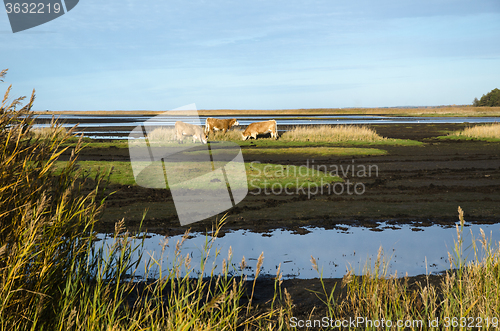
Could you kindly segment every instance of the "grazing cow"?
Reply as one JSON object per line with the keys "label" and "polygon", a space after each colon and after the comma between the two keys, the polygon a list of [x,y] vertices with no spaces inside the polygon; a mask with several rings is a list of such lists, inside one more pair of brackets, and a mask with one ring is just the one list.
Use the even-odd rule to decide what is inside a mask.
{"label": "grazing cow", "polygon": [[183,136],[192,136],[193,138],[193,144],[196,140],[197,139],[204,144],[208,143],[207,142],[207,136],[202,127],[182,122],[183,121],[177,121],[175,124],[176,139],[180,142],[183,140]]}
{"label": "grazing cow", "polygon": [[242,134],[242,140],[246,140],[250,137],[256,139],[259,134],[271,133],[271,138],[273,138],[277,139],[277,124],[275,120],[268,120],[270,121],[257,122],[251,123]]}
{"label": "grazing cow", "polygon": [[210,118],[210,117],[206,119],[205,126],[205,130],[207,134],[215,130],[219,131],[220,129],[224,134],[228,130],[234,125],[238,126],[239,124],[236,118],[230,119],[224,119]]}

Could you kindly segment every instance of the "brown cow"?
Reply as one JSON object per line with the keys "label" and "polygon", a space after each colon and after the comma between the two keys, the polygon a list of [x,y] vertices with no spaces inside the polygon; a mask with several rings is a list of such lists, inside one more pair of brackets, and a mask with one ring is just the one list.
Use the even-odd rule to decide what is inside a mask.
{"label": "brown cow", "polygon": [[208,143],[207,142],[207,136],[202,127],[182,122],[183,121],[177,121],[175,124],[176,139],[180,142],[183,140],[183,136],[192,136],[193,138],[193,144],[196,140],[197,139],[204,144]]}
{"label": "brown cow", "polygon": [[268,120],[270,121],[257,122],[251,123],[242,134],[242,140],[246,140],[250,137],[256,139],[258,134],[264,134],[270,132],[271,134],[271,138],[273,138],[277,139],[277,124],[275,120]]}
{"label": "brown cow", "polygon": [[207,134],[214,131],[215,130],[219,131],[220,129],[224,134],[228,130],[234,125],[238,126],[239,124],[236,118],[230,119],[224,119],[210,118],[210,117],[206,119],[205,126],[205,130]]}

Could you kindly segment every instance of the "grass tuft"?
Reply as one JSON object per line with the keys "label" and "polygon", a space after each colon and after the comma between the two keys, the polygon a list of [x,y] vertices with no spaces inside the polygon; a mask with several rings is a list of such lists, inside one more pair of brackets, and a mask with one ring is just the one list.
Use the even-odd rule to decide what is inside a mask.
{"label": "grass tuft", "polygon": [[316,127],[296,126],[296,127],[284,133],[279,140],[288,141],[330,142],[364,141],[367,142],[378,142],[387,139],[379,135],[372,129],[365,126],[345,125],[333,126],[324,125]]}
{"label": "grass tuft", "polygon": [[36,139],[50,139],[54,138],[59,139],[63,139],[66,135],[67,137],[68,130],[65,128],[61,126],[55,126],[54,122],[50,127],[38,128],[31,128],[30,131],[31,137],[35,138]]}
{"label": "grass tuft", "polygon": [[148,135],[148,139],[152,141],[174,141],[176,138],[175,128],[173,127],[160,127],[153,129]]}
{"label": "grass tuft", "polygon": [[222,131],[218,131],[210,132],[208,137],[209,141],[241,141],[242,137],[243,130],[234,127],[225,132],[224,134]]}
{"label": "grass tuft", "polygon": [[455,132],[449,134],[449,136],[452,136],[460,138],[483,139],[500,139],[500,123],[490,123],[492,124],[479,125],[472,127],[465,128],[464,130]]}

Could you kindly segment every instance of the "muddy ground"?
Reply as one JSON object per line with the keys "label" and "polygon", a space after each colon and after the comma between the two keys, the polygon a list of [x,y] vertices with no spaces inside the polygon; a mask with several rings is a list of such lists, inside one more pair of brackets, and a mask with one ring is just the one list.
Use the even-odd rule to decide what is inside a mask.
{"label": "muddy ground", "polygon": [[[467,222],[490,223],[500,222],[500,144],[477,141],[443,141],[435,138],[447,132],[462,129],[466,124],[404,124],[398,125],[371,125],[383,137],[416,140],[426,143],[424,147],[392,146],[376,146],[388,152],[385,156],[341,157],[333,155],[314,159],[314,166],[377,165],[379,174],[361,178],[348,173],[343,178],[354,183],[363,183],[366,191],[361,195],[338,194],[324,189],[322,194],[267,195],[253,191],[239,204],[229,211],[225,230],[248,229],[257,232],[265,232],[277,228],[291,229],[297,233],[308,233],[307,227],[340,228],[347,226],[364,226],[376,231],[381,230],[380,222],[396,225],[402,223],[412,223],[417,231],[419,227],[435,224],[454,225],[458,218],[457,207],[463,207]],[[149,209],[143,224],[143,230],[168,235],[183,233],[187,229],[179,225],[171,195],[167,190],[146,189],[135,186],[115,186],[116,193],[108,198],[107,207],[100,225],[101,231],[112,231],[115,222],[124,218],[130,230],[137,230],[144,210]],[[295,305],[294,316],[305,317],[314,309],[313,316],[324,316],[324,305],[310,290],[319,289],[319,280],[304,280],[292,279],[284,281],[284,285],[291,294]],[[128,150],[119,148],[84,150],[81,156],[82,160],[113,160],[128,161]],[[281,164],[306,165],[308,160],[302,155],[271,156],[264,155],[245,158],[246,162],[256,161]],[[263,279],[257,283],[256,302],[263,304],[273,296],[274,282],[270,279]],[[189,225],[193,231],[203,231],[212,229],[213,219]],[[340,279],[326,279],[327,288],[340,287]],[[438,285],[439,277],[433,276],[431,281]],[[421,276],[413,277],[412,281],[423,280]],[[260,148],[257,140],[252,148]]]}
{"label": "muddy ground", "polygon": [[[245,157],[245,162],[256,161],[300,166],[305,165],[337,172],[352,184],[349,195],[345,186],[341,194],[341,187],[313,187],[310,195],[307,189],[292,190],[294,194],[287,194],[278,190],[251,190],[244,200],[229,211],[225,230],[247,229],[257,232],[264,232],[278,228],[289,229],[305,234],[308,226],[331,228],[362,225],[376,230],[382,221],[390,224],[409,223],[419,226],[428,226],[436,223],[450,225],[457,221],[457,209],[459,205],[465,210],[466,221],[488,223],[500,221],[500,144],[480,141],[445,141],[434,138],[447,132],[464,128],[466,124],[404,124],[398,125],[371,125],[383,137],[416,140],[424,142],[426,146],[371,146],[387,151],[387,155],[358,157],[325,156],[309,159],[303,155],[286,155],[253,154]],[[187,228],[180,226],[170,192],[162,189],[147,189],[136,186],[113,186],[114,194],[108,198],[101,225],[101,231],[112,230],[115,222],[123,218],[131,229],[136,228],[142,218],[144,210],[149,209],[142,226],[150,232],[167,235],[182,234]],[[80,160],[106,160],[129,161],[128,150],[123,148],[93,149],[83,150]],[[211,228],[215,218],[189,225],[193,231],[204,231]],[[372,168],[372,175],[357,170]],[[258,139],[252,148],[260,148]],[[357,191],[357,195],[352,189],[357,182]],[[354,165],[355,172],[350,171]]]}

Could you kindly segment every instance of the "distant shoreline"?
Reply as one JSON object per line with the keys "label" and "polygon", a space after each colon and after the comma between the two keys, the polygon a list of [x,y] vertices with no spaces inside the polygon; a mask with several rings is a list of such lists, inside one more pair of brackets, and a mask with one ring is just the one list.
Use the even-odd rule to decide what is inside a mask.
{"label": "distant shoreline", "polygon": [[[204,116],[253,115],[379,115],[402,116],[450,116],[454,117],[469,116],[479,117],[492,116],[500,116],[500,107],[483,107],[461,106],[440,106],[436,107],[418,107],[412,108],[408,107],[392,108],[340,108],[296,109],[260,110],[236,110],[230,109],[208,110],[198,110],[198,115]],[[125,116],[152,116],[161,114],[167,112],[167,110],[163,111],[130,111],[116,110],[114,111],[34,111],[38,115],[46,114],[53,115],[75,115],[114,116],[118,115]],[[181,115],[179,116],[194,115],[197,113],[192,111],[170,111],[172,116]]]}

